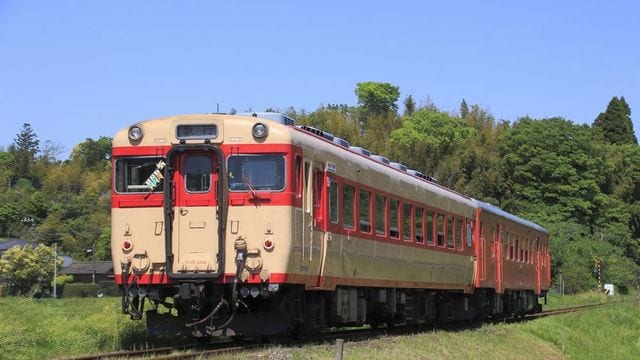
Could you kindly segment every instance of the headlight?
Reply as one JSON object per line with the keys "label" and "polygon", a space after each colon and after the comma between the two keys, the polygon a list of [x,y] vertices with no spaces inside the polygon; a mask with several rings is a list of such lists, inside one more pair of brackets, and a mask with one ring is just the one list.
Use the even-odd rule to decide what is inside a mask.
{"label": "headlight", "polygon": [[131,141],[137,141],[141,140],[143,136],[143,132],[141,128],[139,126],[135,125],[130,127],[128,132],[128,136]]}
{"label": "headlight", "polygon": [[252,133],[254,137],[260,139],[266,137],[268,133],[268,128],[265,124],[261,123],[257,123],[253,126],[252,131]]}

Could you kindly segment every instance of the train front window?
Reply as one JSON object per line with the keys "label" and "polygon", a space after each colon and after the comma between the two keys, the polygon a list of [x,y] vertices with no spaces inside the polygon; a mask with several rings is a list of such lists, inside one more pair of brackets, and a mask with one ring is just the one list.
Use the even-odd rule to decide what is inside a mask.
{"label": "train front window", "polygon": [[279,191],[284,190],[285,184],[285,163],[284,156],[280,155],[236,155],[228,157],[228,168],[229,190],[234,191]]}
{"label": "train front window", "polygon": [[184,174],[186,190],[189,192],[205,192],[209,191],[211,183],[212,164],[210,158],[205,155],[193,155],[185,158],[184,169]]}
{"label": "train front window", "polygon": [[117,193],[161,192],[163,188],[164,168],[166,164],[164,158],[154,157],[137,157],[135,158],[119,158],[115,160],[114,187]]}

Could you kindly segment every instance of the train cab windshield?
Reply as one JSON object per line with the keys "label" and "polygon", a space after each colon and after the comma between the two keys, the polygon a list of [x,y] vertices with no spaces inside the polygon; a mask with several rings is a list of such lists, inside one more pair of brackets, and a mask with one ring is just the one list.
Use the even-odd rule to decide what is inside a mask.
{"label": "train cab windshield", "polygon": [[158,192],[162,191],[163,187],[163,179],[162,172],[166,162],[163,158],[151,157],[137,157],[135,158],[120,158],[115,161],[115,179],[114,183],[116,192],[121,193]]}
{"label": "train cab windshield", "polygon": [[285,184],[285,160],[283,155],[273,155],[235,155],[229,157],[227,166],[228,170],[229,188],[232,191],[279,191],[284,190]]}

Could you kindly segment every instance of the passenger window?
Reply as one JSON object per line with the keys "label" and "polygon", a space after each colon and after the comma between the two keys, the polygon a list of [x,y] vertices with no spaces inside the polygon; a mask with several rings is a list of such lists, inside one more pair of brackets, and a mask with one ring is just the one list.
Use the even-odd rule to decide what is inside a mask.
{"label": "passenger window", "polygon": [[442,214],[437,214],[437,246],[443,247],[445,246],[444,239],[444,215]]}
{"label": "passenger window", "polygon": [[424,237],[423,216],[424,210],[420,207],[415,208],[414,222],[415,226],[414,225],[415,233],[415,239],[417,243],[424,243]]}
{"label": "passenger window", "polygon": [[403,206],[403,239],[406,241],[411,241],[411,228],[412,222],[411,218],[412,210],[412,205],[410,204],[406,204],[406,202]]}
{"label": "passenger window", "polygon": [[339,222],[338,199],[339,195],[338,194],[338,184],[334,181],[330,181],[329,194],[329,207],[330,219],[331,223],[337,224]]}
{"label": "passenger window", "polygon": [[343,223],[343,227],[350,229],[354,229],[354,210],[355,188],[349,184],[345,184],[343,188],[343,217],[344,215]]}
{"label": "passenger window", "polygon": [[433,234],[434,236],[434,213],[431,211],[427,211],[426,216],[426,236],[427,244],[431,245],[435,245],[434,242],[435,240]]}
{"label": "passenger window", "polygon": [[360,210],[360,231],[366,233],[371,233],[371,224],[370,220],[371,206],[370,207],[371,199],[371,193],[361,189],[359,198],[360,202],[359,204]]}
{"label": "passenger window", "polygon": [[376,234],[382,236],[386,236],[385,222],[386,218],[386,199],[383,195],[375,194],[375,214],[376,230]]}
{"label": "passenger window", "polygon": [[467,223],[466,232],[466,238],[467,246],[468,248],[472,247],[473,235],[473,230],[472,223],[470,222]]}
{"label": "passenger window", "polygon": [[463,220],[461,219],[456,219],[456,247],[458,250],[462,250],[463,246]]}
{"label": "passenger window", "polygon": [[395,199],[390,199],[390,207],[389,211],[390,215],[390,222],[389,220],[390,227],[389,231],[390,233],[390,237],[397,239],[399,238],[399,227],[398,229],[399,223],[398,219],[399,213],[399,201]]}
{"label": "passenger window", "polygon": [[450,216],[447,216],[447,228],[446,232],[447,240],[447,247],[451,249],[455,248],[454,247],[454,225],[453,227],[454,222],[454,218]]}

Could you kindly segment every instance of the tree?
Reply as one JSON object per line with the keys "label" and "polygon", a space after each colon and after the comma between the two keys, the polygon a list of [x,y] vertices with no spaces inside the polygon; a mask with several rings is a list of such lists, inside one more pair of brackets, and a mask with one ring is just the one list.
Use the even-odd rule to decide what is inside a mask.
{"label": "tree", "polygon": [[88,137],[83,143],[78,144],[73,150],[71,156],[71,160],[80,162],[81,165],[84,170],[88,170],[103,169],[109,162],[111,155],[112,139],[109,137],[101,136],[98,140],[94,140]]}
{"label": "tree", "polygon": [[408,95],[406,99],[405,97],[404,104],[405,109],[404,114],[406,116],[410,116],[415,112],[416,108],[416,104],[413,98],[412,99],[412,95]]}
{"label": "tree", "polygon": [[637,144],[637,139],[633,130],[633,124],[630,116],[631,112],[630,108],[623,97],[613,97],[609,103],[605,112],[598,115],[593,124],[593,128],[597,131],[600,137],[605,141],[612,144]]}
{"label": "tree", "polygon": [[465,100],[466,99],[463,99],[460,105],[460,117],[464,119],[469,113],[469,109],[468,105]]}
{"label": "tree", "polygon": [[[34,249],[30,245],[23,248],[16,246],[6,251],[0,260],[0,280],[8,285],[10,293],[26,295],[34,285],[48,286],[53,278],[53,274],[54,254],[51,248],[41,244]],[[56,266],[60,267],[62,263],[61,259],[57,259]]]}
{"label": "tree", "polygon": [[364,133],[371,128],[367,121],[372,117],[381,117],[388,118],[390,114],[396,116],[398,107],[396,103],[400,94],[399,88],[388,83],[372,82],[362,82],[356,84],[355,94],[358,98],[358,102],[361,106],[361,112],[359,118],[361,129]]}
{"label": "tree", "polygon": [[17,134],[13,144],[9,148],[9,152],[14,156],[16,167],[16,176],[24,178],[31,178],[30,169],[34,161],[36,156],[40,152],[38,138],[30,124],[24,123],[21,131]]}

